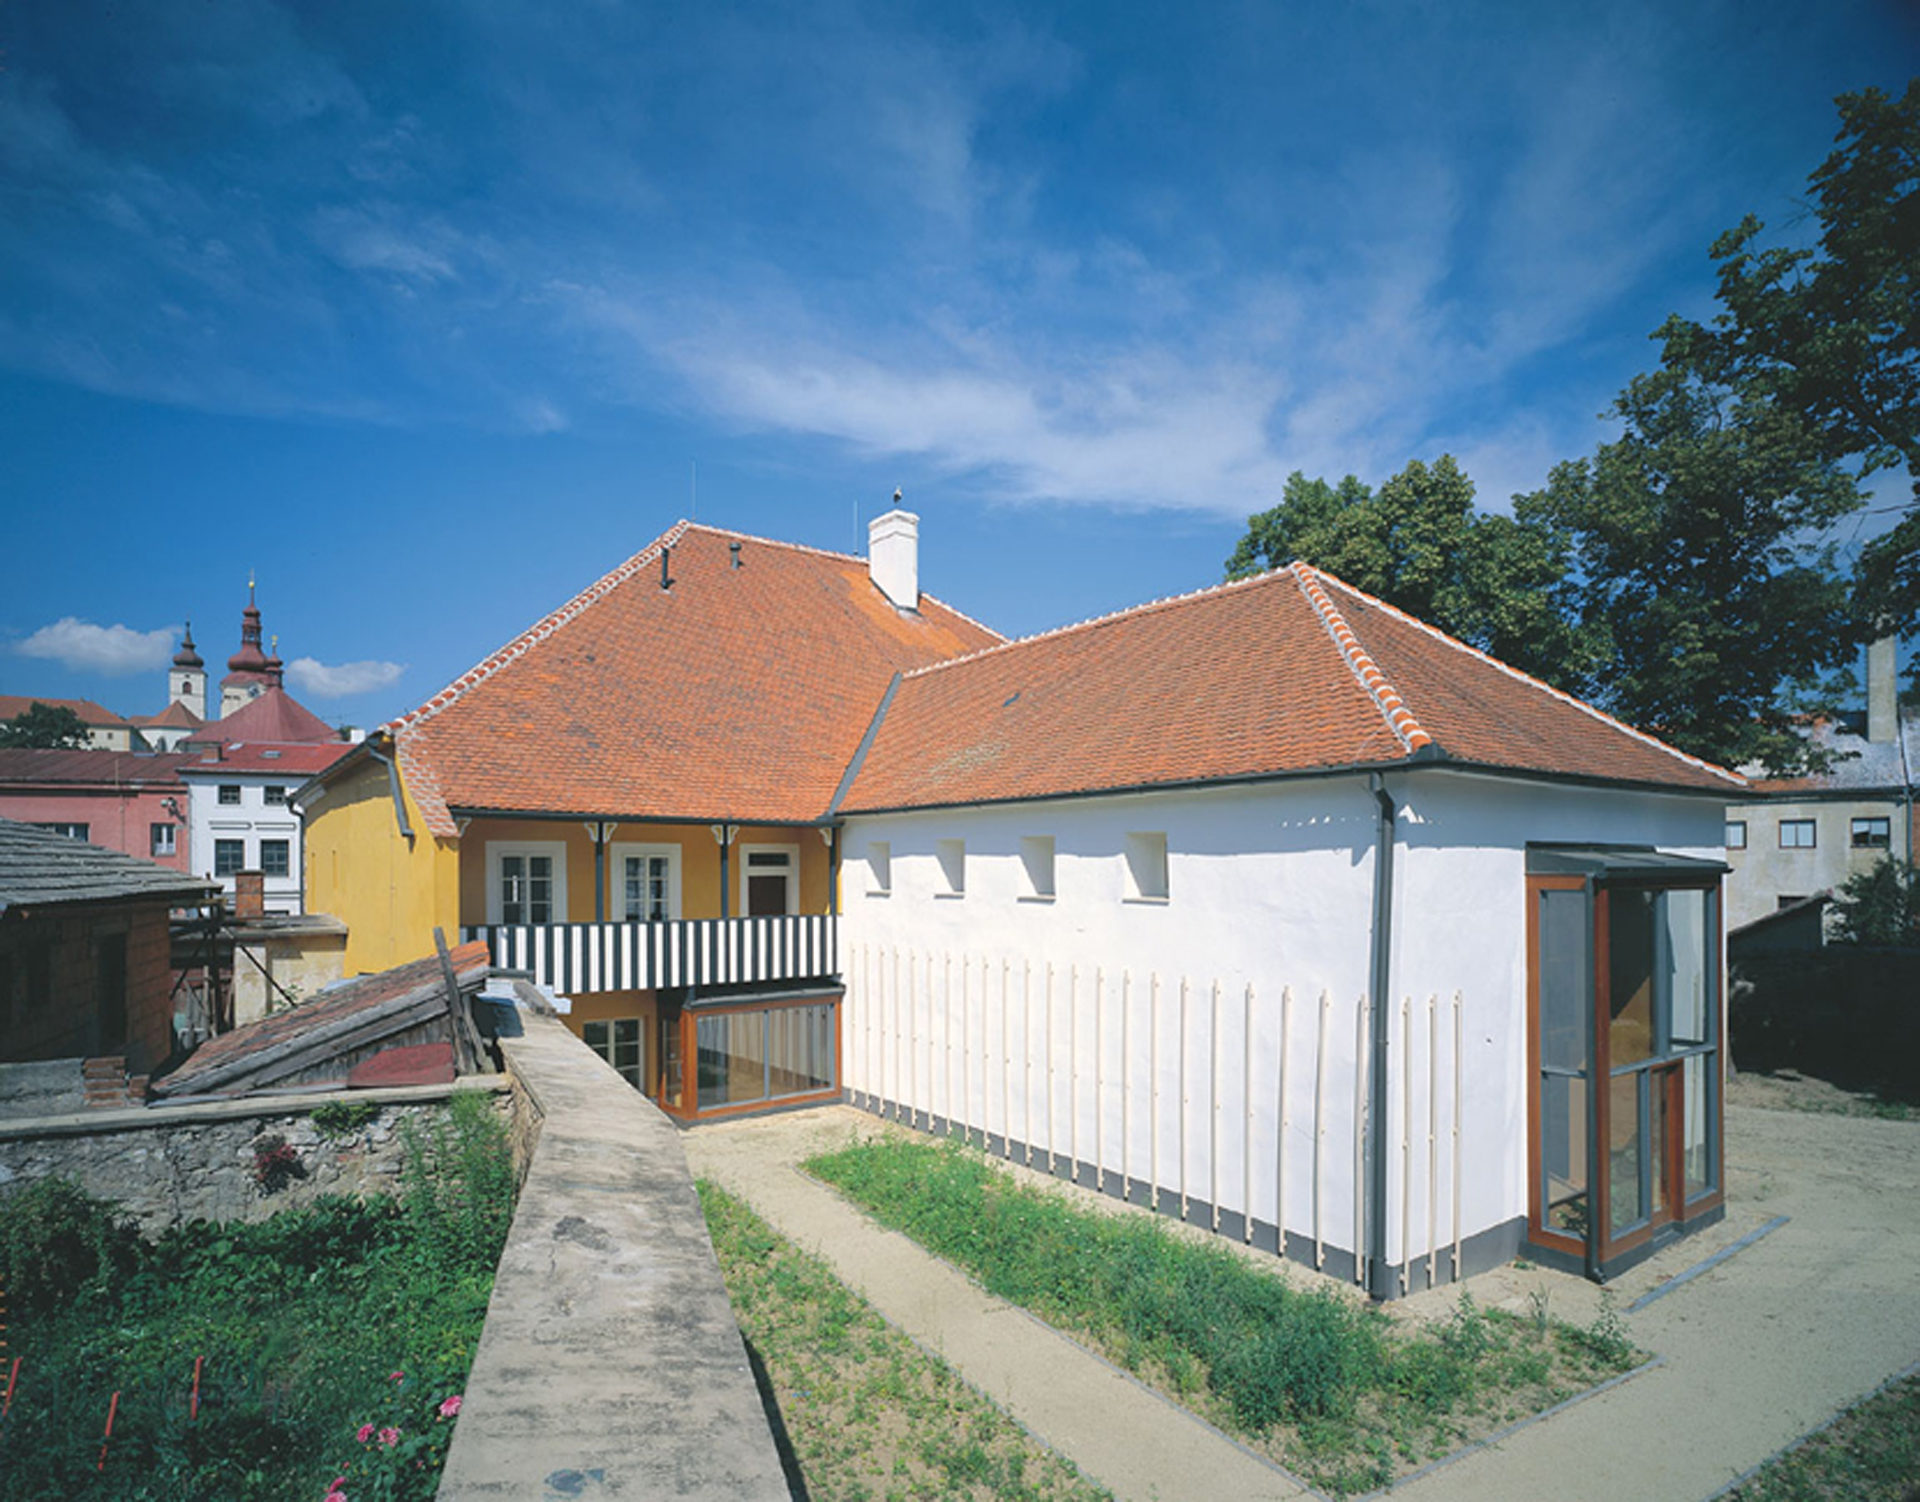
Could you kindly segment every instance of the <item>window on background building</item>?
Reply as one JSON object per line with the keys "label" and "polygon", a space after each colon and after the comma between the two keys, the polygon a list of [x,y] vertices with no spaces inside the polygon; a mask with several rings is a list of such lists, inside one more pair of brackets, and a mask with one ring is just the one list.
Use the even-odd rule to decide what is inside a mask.
{"label": "window on background building", "polygon": [[40,828],[74,840],[85,842],[90,839],[90,825],[86,823],[66,822],[43,822],[36,826]]}
{"label": "window on background building", "polygon": [[1029,836],[1021,838],[1021,854],[1025,888],[1024,896],[1036,899],[1050,899],[1056,896],[1055,877],[1055,841],[1053,836]]}
{"label": "window on background building", "polygon": [[1126,835],[1127,895],[1130,900],[1163,901],[1169,897],[1167,838],[1165,832],[1133,832]]}
{"label": "window on background building", "polygon": [[604,1059],[637,1090],[644,1090],[642,1018],[635,1017],[582,1022],[582,1040]]}
{"label": "window on background building", "polygon": [[283,785],[267,785],[263,791],[263,801],[265,805],[277,807],[285,806],[287,799],[287,788]]}
{"label": "window on background building", "polygon": [[1886,849],[1890,847],[1891,822],[1889,817],[1864,817],[1852,819],[1850,824],[1851,844],[1853,848]]}
{"label": "window on background building", "polygon": [[242,801],[241,786],[236,784],[223,784],[218,786],[217,802],[220,806],[239,806]]}
{"label": "window on background building", "polygon": [[176,852],[176,826],[170,823],[155,823],[150,826],[150,854],[156,858],[173,856]]}
{"label": "window on background building", "polygon": [[1728,820],[1725,826],[1725,848],[1732,850],[1742,850],[1747,848],[1747,826],[1745,820]]}
{"label": "window on background building", "polygon": [[966,847],[964,838],[939,839],[937,849],[942,885],[938,895],[958,897],[964,895],[966,888]]}
{"label": "window on background building", "polygon": [[1782,819],[1779,828],[1779,848],[1814,848],[1816,844],[1816,827],[1814,819]]}
{"label": "window on background building", "polygon": [[869,895],[889,895],[892,889],[891,880],[891,841],[869,841],[867,845],[867,858],[870,874]]}
{"label": "window on background building", "polygon": [[243,869],[245,864],[244,841],[237,839],[217,839],[214,845],[214,876],[221,877],[236,875]]}
{"label": "window on background building", "polygon": [[290,872],[290,841],[283,839],[263,839],[260,848],[261,871],[263,875],[273,877],[287,877]]}

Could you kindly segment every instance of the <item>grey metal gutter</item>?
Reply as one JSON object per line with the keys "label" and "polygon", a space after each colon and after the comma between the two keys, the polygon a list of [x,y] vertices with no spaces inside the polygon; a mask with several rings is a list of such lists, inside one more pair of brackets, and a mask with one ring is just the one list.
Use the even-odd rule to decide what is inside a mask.
{"label": "grey metal gutter", "polygon": [[1366,1135],[1368,1218],[1366,1287],[1376,1301],[1392,1297],[1391,1274],[1387,1261],[1388,1150],[1386,1141],[1389,1074],[1393,863],[1397,809],[1380,772],[1369,776],[1369,789],[1377,810],[1369,990],[1373,999],[1368,1066],[1368,1107]]}

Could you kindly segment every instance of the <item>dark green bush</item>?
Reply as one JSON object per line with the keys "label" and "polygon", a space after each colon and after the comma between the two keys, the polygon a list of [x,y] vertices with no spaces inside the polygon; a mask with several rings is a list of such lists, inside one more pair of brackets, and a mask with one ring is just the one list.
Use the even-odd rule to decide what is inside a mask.
{"label": "dark green bush", "polygon": [[132,1274],[140,1258],[139,1234],[107,1203],[94,1198],[72,1182],[58,1178],[35,1181],[0,1197],[0,1284],[15,1318],[37,1316],[110,1295],[114,1284]]}

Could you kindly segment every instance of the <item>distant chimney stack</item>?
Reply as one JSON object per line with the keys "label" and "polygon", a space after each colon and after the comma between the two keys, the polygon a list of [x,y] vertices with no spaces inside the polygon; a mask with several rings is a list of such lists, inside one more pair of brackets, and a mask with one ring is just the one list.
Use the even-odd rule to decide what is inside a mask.
{"label": "distant chimney stack", "polygon": [[1891,743],[1897,735],[1897,696],[1896,692],[1897,652],[1897,635],[1890,634],[1873,641],[1867,649],[1867,738],[1870,743]]}
{"label": "distant chimney stack", "polygon": [[919,596],[918,573],[918,516],[896,507],[869,523],[869,567],[871,579],[897,608],[917,611]]}

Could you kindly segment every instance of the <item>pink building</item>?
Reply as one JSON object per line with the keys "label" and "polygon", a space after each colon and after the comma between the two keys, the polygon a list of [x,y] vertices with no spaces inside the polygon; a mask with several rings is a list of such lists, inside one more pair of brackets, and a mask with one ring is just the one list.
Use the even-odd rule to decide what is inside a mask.
{"label": "pink building", "polygon": [[189,798],[179,770],[192,756],[96,750],[0,748],[0,816],[51,830],[180,871],[189,871]]}

